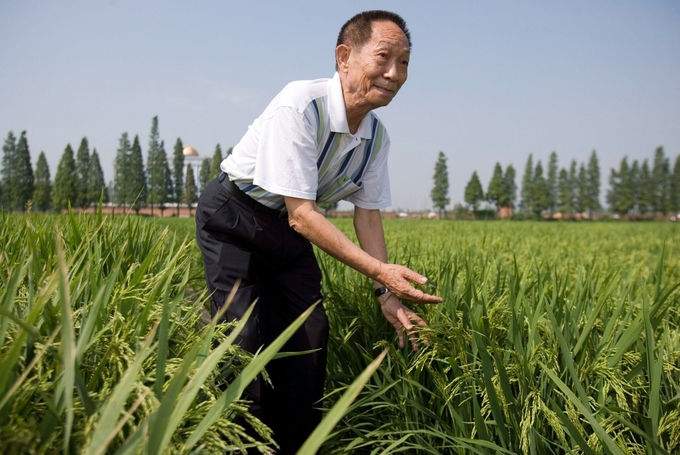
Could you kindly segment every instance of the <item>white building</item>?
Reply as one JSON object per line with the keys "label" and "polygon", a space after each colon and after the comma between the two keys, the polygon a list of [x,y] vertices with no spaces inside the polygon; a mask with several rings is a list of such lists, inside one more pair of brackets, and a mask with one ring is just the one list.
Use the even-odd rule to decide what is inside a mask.
{"label": "white building", "polygon": [[184,175],[186,179],[188,165],[191,164],[197,188],[199,196],[202,190],[200,183],[200,174],[203,162],[205,157],[200,156],[195,148],[191,145],[187,145],[183,150],[184,160]]}

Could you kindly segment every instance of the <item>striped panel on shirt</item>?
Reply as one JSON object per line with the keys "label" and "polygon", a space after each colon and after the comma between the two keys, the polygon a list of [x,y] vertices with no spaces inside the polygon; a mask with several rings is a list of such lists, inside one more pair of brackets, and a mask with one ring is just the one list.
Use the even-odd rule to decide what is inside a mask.
{"label": "striped panel on shirt", "polygon": [[[385,131],[384,127],[375,116],[371,115],[371,125],[372,137],[368,139],[362,139],[359,145],[342,156],[338,156],[343,148],[342,142],[348,138],[349,134],[332,132],[327,124],[325,98],[317,98],[310,103],[312,108],[305,111],[305,120],[311,123],[312,119],[307,118],[311,111],[317,126],[317,140],[316,145],[319,152],[317,163],[318,175],[317,202],[336,202],[347,197],[361,188],[363,175],[376,158],[383,145]],[[285,210],[285,204],[283,196],[267,191],[256,185],[239,183],[239,187],[252,198],[269,207],[278,210]]]}

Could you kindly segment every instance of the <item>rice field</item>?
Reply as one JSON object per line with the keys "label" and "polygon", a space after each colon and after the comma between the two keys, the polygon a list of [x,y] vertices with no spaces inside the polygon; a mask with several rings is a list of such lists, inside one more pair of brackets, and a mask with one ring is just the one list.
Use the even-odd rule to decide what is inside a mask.
{"label": "rice field", "polygon": [[[398,348],[394,331],[381,316],[369,280],[319,252],[325,302],[331,325],[326,407],[330,418],[305,453],[321,445],[320,453],[605,454],[677,453],[680,449],[680,225],[670,223],[476,222],[421,220],[384,220],[390,258],[428,276],[444,304],[414,306],[429,323],[417,352]],[[193,239],[193,220],[90,216],[0,215],[0,445],[6,453],[221,453],[247,447],[266,451],[274,443],[265,427],[258,441],[248,439],[237,422],[250,419],[239,397],[239,384],[264,369],[267,358],[250,359],[229,342],[225,326],[210,324],[200,310],[205,303],[202,264]],[[337,226],[353,238],[351,220],[334,220]]]}

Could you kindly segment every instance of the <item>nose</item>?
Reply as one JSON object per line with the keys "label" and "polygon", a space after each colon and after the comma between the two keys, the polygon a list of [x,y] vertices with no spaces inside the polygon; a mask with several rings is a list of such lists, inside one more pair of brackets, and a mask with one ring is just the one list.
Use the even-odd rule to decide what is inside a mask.
{"label": "nose", "polygon": [[383,77],[388,80],[397,80],[398,78],[398,66],[396,61],[392,59],[385,69]]}

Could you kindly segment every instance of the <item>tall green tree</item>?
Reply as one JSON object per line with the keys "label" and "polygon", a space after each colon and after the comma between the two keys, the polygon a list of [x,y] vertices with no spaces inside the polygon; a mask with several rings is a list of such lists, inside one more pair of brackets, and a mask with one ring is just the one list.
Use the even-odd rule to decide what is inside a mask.
{"label": "tall green tree", "polygon": [[521,200],[522,210],[527,212],[532,210],[533,203],[532,198],[534,193],[533,188],[534,175],[533,172],[534,171],[533,164],[533,157],[531,153],[527,160],[524,171],[521,190]]}
{"label": "tall green tree", "polygon": [[122,205],[124,209],[131,204],[133,199],[131,196],[132,192],[130,186],[130,169],[131,165],[130,160],[131,146],[127,131],[121,135],[114,163],[114,172],[113,191],[112,198],[115,205]]}
{"label": "tall green tree", "polygon": [[109,203],[109,193],[104,176],[99,157],[99,156],[95,147],[92,152],[89,165],[88,196],[88,200],[92,202],[99,202],[103,195],[102,203]]}
{"label": "tall green tree", "polygon": [[73,204],[77,197],[77,177],[76,166],[73,149],[70,144],[67,144],[58,166],[52,189],[52,204],[55,210],[59,211],[68,207],[69,203]]}
{"label": "tall green tree", "polygon": [[655,187],[648,161],[646,158],[643,162],[639,172],[636,185],[639,187],[638,200],[638,206],[639,212],[643,215],[654,211],[655,207]]}
{"label": "tall green tree", "polygon": [[2,196],[2,200],[0,202],[3,208],[10,210],[13,208],[13,200],[12,189],[15,176],[14,170],[16,161],[16,155],[17,141],[12,131],[9,131],[3,147],[2,168],[2,177],[0,180],[0,192]]}
{"label": "tall green tree", "polygon": [[32,198],[33,208],[42,212],[48,211],[52,207],[51,192],[52,185],[49,167],[44,152],[41,151],[36,163],[34,192]]}
{"label": "tall green tree", "polygon": [[202,162],[199,177],[199,193],[203,191],[211,179],[211,158],[205,158]]}
{"label": "tall green tree", "polygon": [[176,205],[177,214],[179,217],[179,205],[182,200],[184,184],[184,165],[183,144],[180,138],[177,138],[173,152],[173,167],[172,171],[173,183],[173,201]]}
{"label": "tall green tree", "polygon": [[590,202],[589,198],[588,189],[588,183],[587,172],[584,164],[582,162],[579,167],[577,184],[576,185],[576,189],[575,208],[576,212],[583,214],[588,210]]}
{"label": "tall green tree", "polygon": [[601,206],[599,198],[600,194],[600,174],[599,163],[596,152],[594,149],[591,154],[588,162],[586,174],[587,196],[587,209],[592,216],[592,213],[601,209]]}
{"label": "tall green tree", "polygon": [[558,175],[558,159],[557,154],[554,150],[550,155],[549,160],[547,178],[546,182],[547,186],[548,209],[550,213],[554,213],[557,211],[559,190]]}
{"label": "tall green tree", "polygon": [[569,179],[572,191],[572,195],[571,199],[572,203],[572,208],[573,212],[577,212],[577,205],[579,183],[578,170],[578,165],[576,160],[572,159],[569,169]]}
{"label": "tall green tree", "polygon": [[141,148],[138,137],[136,134],[131,148],[129,164],[130,173],[129,177],[130,181],[130,194],[133,198],[131,208],[137,213],[139,213],[140,208],[146,206],[148,194],[146,175]]}
{"label": "tall green tree", "polygon": [[449,185],[447,163],[447,158],[444,153],[440,150],[435,166],[433,180],[433,187],[430,194],[432,202],[434,208],[438,210],[441,216],[445,216],[446,210],[446,206],[450,203],[450,199],[448,195],[449,189]]}
{"label": "tall green tree", "polygon": [[670,185],[671,177],[669,160],[665,156],[663,147],[658,147],[655,152],[651,176],[653,189],[652,192],[652,212],[667,214],[670,209]]}
{"label": "tall green tree", "polygon": [[219,142],[216,146],[214,153],[211,159],[211,165],[210,176],[209,180],[212,180],[218,177],[221,172],[220,166],[223,159],[222,150]]}
{"label": "tall green tree", "polygon": [[147,155],[147,163],[146,168],[147,172],[148,192],[148,202],[151,207],[151,213],[153,216],[153,210],[155,205],[161,204],[162,195],[165,187],[163,174],[164,170],[160,163],[158,156],[161,142],[160,138],[158,120],[158,116],[153,116]]}
{"label": "tall green tree", "polygon": [[564,168],[559,171],[558,186],[559,190],[558,195],[558,211],[563,215],[573,213],[574,207],[572,182],[569,176],[569,172]]}
{"label": "tall green tree", "polygon": [[505,207],[514,208],[517,195],[517,186],[515,181],[516,175],[516,171],[512,165],[508,165],[506,168],[503,180],[504,188],[504,192],[503,197],[500,202],[501,207]]}
{"label": "tall green tree", "polygon": [[186,176],[184,184],[184,188],[183,201],[188,206],[189,210],[189,214],[191,215],[192,205],[198,201],[196,183],[193,170],[191,164],[187,164]]}
{"label": "tall green tree", "polygon": [[642,190],[640,186],[641,178],[641,168],[638,160],[633,160],[629,170],[628,178],[625,183],[626,187],[626,191],[630,191],[632,195],[633,205],[631,211],[633,213],[640,213],[640,205]]}
{"label": "tall green tree", "polygon": [[77,194],[76,199],[73,203],[74,207],[85,208],[91,204],[89,189],[90,171],[90,154],[88,141],[86,137],[83,137],[76,155],[76,188]]}
{"label": "tall green tree", "polygon": [[22,211],[26,208],[26,203],[31,199],[34,188],[34,178],[29,149],[26,134],[23,130],[17,143],[12,131],[9,133],[7,138],[3,147],[3,168],[2,181],[4,204],[8,209]]}
{"label": "tall green tree", "polygon": [[680,214],[680,154],[676,158],[671,178],[670,189],[670,209],[674,215]]}
{"label": "tall green tree", "polygon": [[508,198],[505,194],[506,189],[504,183],[504,178],[501,165],[497,162],[495,165],[493,174],[488,186],[486,200],[494,205],[497,210],[500,209],[502,201],[506,200]]}
{"label": "tall green tree", "polygon": [[624,157],[621,162],[618,172],[612,167],[609,179],[609,189],[606,196],[606,199],[611,211],[623,215],[627,214],[634,208],[635,202],[632,185],[630,185],[631,173],[626,157]]}
{"label": "tall green tree", "polygon": [[473,207],[473,211],[477,211],[480,204],[484,199],[484,192],[479,178],[475,170],[470,180],[466,186],[465,191],[464,198],[466,203]]}
{"label": "tall green tree", "polygon": [[161,141],[160,146],[155,155],[154,162],[150,164],[154,167],[150,172],[149,189],[149,201],[152,205],[157,205],[160,209],[162,215],[167,203],[172,201],[173,194],[172,181],[172,174],[169,166],[163,140]]}
{"label": "tall green tree", "polygon": [[539,216],[550,207],[550,203],[548,191],[548,183],[543,174],[543,169],[541,161],[539,160],[534,171],[532,186],[531,199],[532,202],[531,209],[535,216]]}

